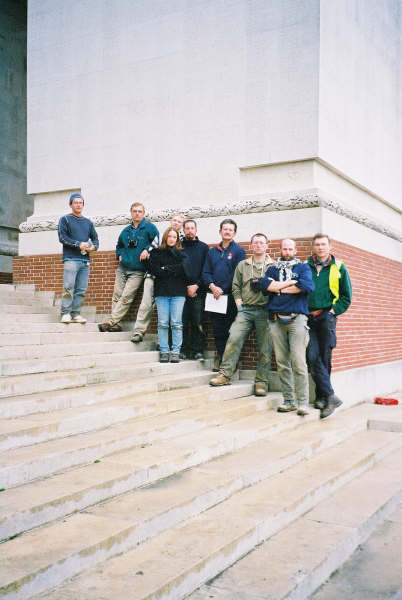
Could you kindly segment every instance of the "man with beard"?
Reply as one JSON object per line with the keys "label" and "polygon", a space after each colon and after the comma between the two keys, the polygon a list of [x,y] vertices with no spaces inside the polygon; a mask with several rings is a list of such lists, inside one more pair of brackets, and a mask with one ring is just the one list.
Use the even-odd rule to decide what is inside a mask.
{"label": "man with beard", "polygon": [[308,414],[309,395],[308,374],[306,359],[306,350],[309,339],[307,322],[308,316],[308,293],[313,291],[314,287],[310,267],[296,258],[296,244],[294,240],[284,239],[281,243],[281,255],[278,261],[268,269],[265,276],[260,283],[262,290],[269,294],[270,298],[267,306],[269,322],[269,328],[274,349],[284,402],[278,408],[278,412],[286,412],[297,411],[297,415],[304,416]]}
{"label": "man with beard", "polygon": [[205,337],[202,326],[206,290],[202,282],[202,272],[206,256],[208,252],[209,248],[207,244],[199,240],[197,236],[197,224],[193,219],[189,219],[184,222],[183,227],[184,234],[181,239],[182,246],[189,260],[189,284],[187,287],[187,294],[183,310],[182,318],[183,328],[183,340],[180,357],[181,359],[190,358],[198,360],[202,360],[205,340]]}

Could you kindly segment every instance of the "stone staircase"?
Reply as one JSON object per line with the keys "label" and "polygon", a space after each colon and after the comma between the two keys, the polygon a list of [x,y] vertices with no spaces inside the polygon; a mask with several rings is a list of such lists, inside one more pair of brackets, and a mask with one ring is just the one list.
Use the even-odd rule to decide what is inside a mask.
{"label": "stone staircase", "polygon": [[193,600],[307,599],[399,503],[402,497],[402,414],[400,408],[349,404],[321,423],[315,410],[306,419],[269,410],[280,402],[280,394],[272,393],[265,398],[253,397],[251,381],[241,379],[223,388],[209,388],[210,362],[185,361],[179,364],[159,364],[152,335],[137,347],[129,341],[130,332],[100,334],[95,323],[65,325],[58,323],[53,295],[26,287],[0,286],[0,417],[0,575],[0,598],[15,600],[42,597],[48,600],[157,599],[177,599],[189,596]]}

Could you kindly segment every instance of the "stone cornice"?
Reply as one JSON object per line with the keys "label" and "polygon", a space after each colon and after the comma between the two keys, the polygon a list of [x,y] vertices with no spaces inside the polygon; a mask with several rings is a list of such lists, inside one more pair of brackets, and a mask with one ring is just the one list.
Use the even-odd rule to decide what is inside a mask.
{"label": "stone cornice", "polygon": [[[402,241],[402,233],[368,215],[352,209],[327,196],[320,191],[313,190],[301,193],[283,194],[277,194],[273,197],[267,194],[245,197],[232,204],[212,206],[176,208],[147,211],[147,219],[152,222],[168,221],[173,214],[181,212],[188,218],[194,218],[198,219],[233,215],[313,208],[321,207],[360,224],[395,240]],[[36,221],[25,222],[20,225],[21,233],[57,230],[59,216]],[[116,214],[118,215],[98,216],[90,217],[96,227],[123,225],[127,225],[131,220],[129,214]]]}
{"label": "stone cornice", "polygon": [[18,244],[16,240],[14,243],[0,242],[0,255],[5,256],[17,256],[18,254]]}

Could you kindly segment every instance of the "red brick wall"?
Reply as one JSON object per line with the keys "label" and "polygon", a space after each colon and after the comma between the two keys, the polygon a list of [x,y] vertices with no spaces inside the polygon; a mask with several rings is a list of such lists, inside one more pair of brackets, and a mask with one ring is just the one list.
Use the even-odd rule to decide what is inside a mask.
{"label": "red brick wall", "polygon": [[[402,264],[397,262],[337,241],[332,241],[334,255],[345,260],[353,284],[353,299],[351,308],[343,315],[338,318],[338,345],[334,352],[333,370],[341,370],[402,359],[402,323],[398,309],[402,295]],[[37,290],[52,290],[61,296],[63,268],[60,255],[20,256],[14,259],[14,283],[34,283]],[[93,257],[89,287],[85,301],[87,305],[95,305],[100,313],[108,313],[110,309],[116,263],[113,251],[99,251]],[[256,368],[255,335],[253,334],[244,346],[241,358],[243,368]],[[305,260],[310,253],[311,239],[297,239],[298,257]],[[270,243],[269,253],[275,258],[279,256],[279,240],[275,240]],[[142,294],[138,294],[127,318],[133,320]],[[213,348],[212,332],[207,317],[206,322],[208,342],[208,347]],[[156,331],[156,314],[151,326],[151,331]],[[244,248],[249,252],[249,243],[243,243]],[[384,286],[379,279],[379,275],[383,275]]]}

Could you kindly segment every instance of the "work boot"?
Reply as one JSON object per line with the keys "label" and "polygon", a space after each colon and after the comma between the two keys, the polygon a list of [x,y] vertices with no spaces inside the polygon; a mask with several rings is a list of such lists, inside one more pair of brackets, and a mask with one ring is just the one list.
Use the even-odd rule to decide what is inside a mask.
{"label": "work boot", "polygon": [[170,362],[173,363],[179,363],[180,361],[180,354],[178,353],[173,353],[173,351],[170,355]]}
{"label": "work boot", "polygon": [[136,344],[142,342],[143,338],[143,336],[139,333],[135,333],[131,339],[131,343],[132,342]]}
{"label": "work boot", "polygon": [[295,411],[297,410],[297,406],[291,403],[286,403],[286,402],[278,406],[277,411],[277,412],[284,413]]}
{"label": "work boot", "polygon": [[326,407],[321,410],[320,417],[322,419],[326,418],[332,414],[335,410],[337,408],[342,405],[342,401],[334,394],[327,398],[327,403]]}
{"label": "work boot", "polygon": [[109,327],[107,331],[112,332],[120,332],[122,331],[122,327],[118,324],[113,324],[115,325],[109,325]]}
{"label": "work boot", "polygon": [[222,360],[218,354],[215,354],[213,367],[212,370],[214,372],[219,372],[221,361]]}
{"label": "work boot", "polygon": [[180,361],[181,360],[186,360],[187,358],[187,354],[185,352],[181,351],[179,354]]}
{"label": "work boot", "polygon": [[326,399],[321,397],[322,398],[318,397],[315,400],[314,404],[314,408],[317,409],[321,410],[325,408],[326,404]]}
{"label": "work boot", "polygon": [[265,384],[261,382],[257,382],[259,383],[255,383],[254,390],[254,395],[257,396],[266,396],[267,394],[267,389]]}
{"label": "work boot", "polygon": [[161,352],[159,358],[159,362],[162,363],[168,363],[169,361],[169,353],[165,353]]}
{"label": "work boot", "polygon": [[230,378],[226,377],[223,373],[218,373],[220,374],[213,378],[209,382],[211,386],[218,386],[229,385],[232,383]]}
{"label": "work boot", "polygon": [[99,324],[98,323],[98,328],[100,332],[108,332],[109,330],[110,324],[107,322]]}
{"label": "work boot", "polygon": [[297,411],[297,415],[302,416],[307,416],[309,413],[308,407],[306,405],[302,405],[298,407]]}
{"label": "work boot", "polygon": [[201,352],[195,352],[193,358],[194,360],[198,360],[203,361],[204,359],[203,353]]}

